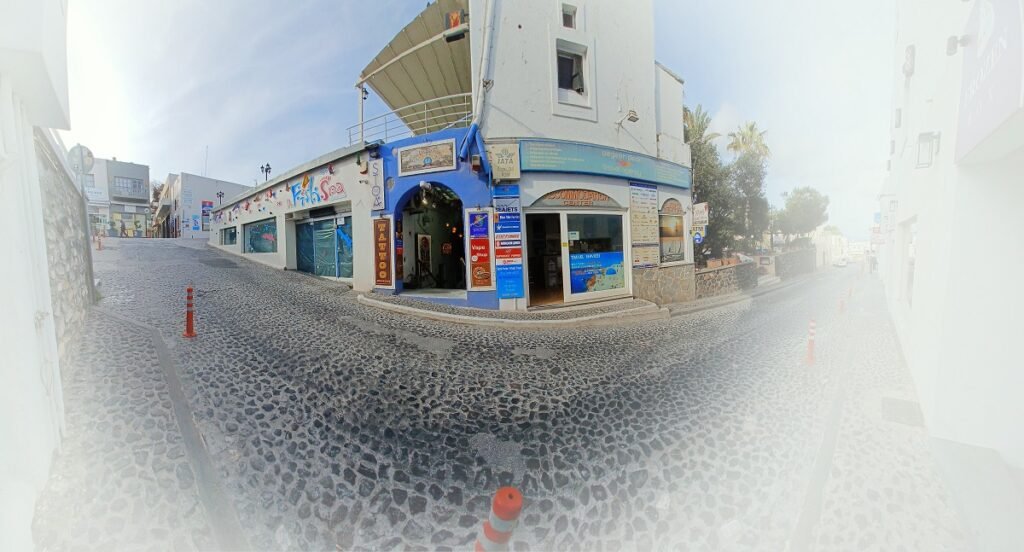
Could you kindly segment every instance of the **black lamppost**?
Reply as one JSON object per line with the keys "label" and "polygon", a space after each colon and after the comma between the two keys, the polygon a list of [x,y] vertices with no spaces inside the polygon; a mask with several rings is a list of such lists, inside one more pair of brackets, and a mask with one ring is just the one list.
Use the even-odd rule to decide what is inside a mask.
{"label": "black lamppost", "polygon": [[222,201],[224,196],[225,195],[223,191],[219,191],[216,193],[216,197],[217,195],[219,201],[219,205],[222,205]]}
{"label": "black lamppost", "polygon": [[261,173],[262,172],[265,176],[265,181],[267,181],[271,172],[271,167],[269,163],[260,166]]}

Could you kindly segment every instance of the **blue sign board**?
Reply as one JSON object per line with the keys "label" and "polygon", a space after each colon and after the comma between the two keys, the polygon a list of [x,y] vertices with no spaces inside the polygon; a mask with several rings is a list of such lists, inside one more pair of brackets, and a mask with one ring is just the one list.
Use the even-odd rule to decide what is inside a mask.
{"label": "blue sign board", "polygon": [[500,265],[495,267],[497,284],[496,287],[499,299],[511,299],[525,297],[523,282],[523,264],[516,264],[514,265]]}
{"label": "blue sign board", "polygon": [[520,195],[519,184],[503,184],[493,186],[492,191],[492,197],[498,198],[507,197],[519,197]]}
{"label": "blue sign board", "polygon": [[685,188],[690,188],[692,178],[690,168],[648,156],[617,149],[565,141],[539,140],[521,140],[520,145],[522,171],[566,172],[591,174],[630,179]]}
{"label": "blue sign board", "polygon": [[495,226],[495,234],[521,233],[521,218],[518,213],[514,214],[503,213],[498,214]]}
{"label": "blue sign board", "polygon": [[489,234],[489,213],[485,212],[471,212],[469,220],[469,233],[471,238],[487,238]]}
{"label": "blue sign board", "polygon": [[696,232],[695,234],[694,232],[694,242],[697,244],[701,244],[703,241],[703,237],[701,233],[700,232]]}

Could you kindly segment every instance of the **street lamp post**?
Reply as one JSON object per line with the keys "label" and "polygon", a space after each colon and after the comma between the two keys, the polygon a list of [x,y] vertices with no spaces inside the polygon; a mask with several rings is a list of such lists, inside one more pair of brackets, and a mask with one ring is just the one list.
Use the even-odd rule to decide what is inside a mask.
{"label": "street lamp post", "polygon": [[216,193],[216,197],[217,195],[219,201],[219,205],[222,205],[222,201],[224,196],[225,195],[223,191],[219,191]]}
{"label": "street lamp post", "polygon": [[271,173],[271,167],[269,163],[260,166],[261,173],[262,172],[265,176],[265,180],[266,182],[269,178],[269,174]]}

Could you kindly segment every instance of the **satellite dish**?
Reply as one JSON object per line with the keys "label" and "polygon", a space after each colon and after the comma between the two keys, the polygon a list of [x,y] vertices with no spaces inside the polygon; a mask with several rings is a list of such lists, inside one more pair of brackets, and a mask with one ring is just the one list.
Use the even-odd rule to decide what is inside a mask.
{"label": "satellite dish", "polygon": [[73,172],[77,175],[89,174],[93,169],[95,159],[93,153],[86,147],[79,144],[73,147],[68,154],[68,163]]}

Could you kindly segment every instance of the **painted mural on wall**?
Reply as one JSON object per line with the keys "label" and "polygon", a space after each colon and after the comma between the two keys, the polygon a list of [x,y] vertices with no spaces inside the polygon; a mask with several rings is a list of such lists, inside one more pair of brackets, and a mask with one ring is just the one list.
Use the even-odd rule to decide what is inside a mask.
{"label": "painted mural on wall", "polygon": [[214,214],[214,219],[217,224],[236,222],[243,213],[272,215],[297,208],[307,208],[348,199],[348,191],[333,163],[319,169],[302,175],[291,181],[274,186]]}

